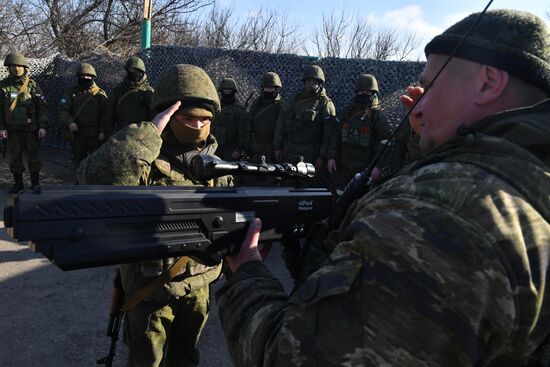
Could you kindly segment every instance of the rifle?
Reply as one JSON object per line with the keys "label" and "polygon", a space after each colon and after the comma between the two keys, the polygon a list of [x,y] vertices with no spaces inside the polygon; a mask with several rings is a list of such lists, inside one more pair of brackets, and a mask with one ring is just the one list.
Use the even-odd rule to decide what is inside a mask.
{"label": "rifle", "polygon": [[111,338],[110,346],[108,355],[97,360],[95,364],[105,364],[106,367],[112,367],[114,358],[116,354],[116,346],[122,321],[124,314],[122,307],[124,303],[124,292],[122,288],[121,278],[119,270],[117,270],[115,276],[112,294],[109,316],[109,322],[107,332],[107,336]]}
{"label": "rifle", "polygon": [[[4,211],[4,223],[11,238],[28,242],[32,251],[41,253],[62,270],[68,270],[180,256],[188,256],[206,265],[217,265],[224,256],[237,253],[247,230],[248,224],[255,216],[263,220],[260,242],[293,241],[304,237],[313,224],[329,215],[333,200],[332,194],[326,189],[271,187],[207,187],[81,186],[43,186],[32,191],[28,190],[12,196]],[[198,156],[192,171],[202,178],[225,175],[229,172],[297,177],[310,177],[314,171],[312,164],[267,164],[261,169],[256,164],[243,162],[230,163]]]}

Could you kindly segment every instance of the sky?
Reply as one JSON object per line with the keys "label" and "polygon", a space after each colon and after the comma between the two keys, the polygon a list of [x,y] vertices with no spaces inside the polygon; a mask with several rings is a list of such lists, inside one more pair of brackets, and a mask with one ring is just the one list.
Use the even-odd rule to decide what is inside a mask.
{"label": "sky", "polygon": [[[220,7],[233,6],[233,12],[241,18],[245,18],[261,8],[276,10],[286,15],[290,21],[299,23],[304,31],[311,35],[322,22],[323,15],[328,16],[334,12],[344,11],[348,14],[363,17],[377,24],[394,28],[415,30],[418,34],[422,35],[422,45],[451,25],[471,13],[482,11],[488,1],[471,0],[330,0],[218,0]],[[550,27],[550,0],[494,0],[489,9],[508,8],[529,11],[545,19]],[[415,53],[414,58],[422,58],[422,46]]]}

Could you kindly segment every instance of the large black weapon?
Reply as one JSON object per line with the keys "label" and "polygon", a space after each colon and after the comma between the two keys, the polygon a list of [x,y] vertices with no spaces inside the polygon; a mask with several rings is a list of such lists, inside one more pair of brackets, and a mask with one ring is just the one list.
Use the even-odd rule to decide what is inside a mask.
{"label": "large black weapon", "polygon": [[[158,187],[82,186],[45,186],[33,191],[28,190],[12,196],[4,211],[4,224],[10,236],[20,241],[28,241],[31,250],[41,253],[63,270],[68,270],[187,255],[207,265],[215,265],[226,255],[236,253],[245,235],[249,223],[255,216],[262,219],[261,243],[304,237],[313,224],[329,215],[333,200],[332,194],[326,189],[305,189],[278,187],[229,187],[225,188],[187,187]],[[201,178],[205,179],[233,172],[246,171],[252,174],[307,177],[314,173],[312,164],[265,164],[260,170],[256,164],[239,162],[235,164],[199,156],[194,162],[198,168],[192,170],[197,173],[202,172]]]}

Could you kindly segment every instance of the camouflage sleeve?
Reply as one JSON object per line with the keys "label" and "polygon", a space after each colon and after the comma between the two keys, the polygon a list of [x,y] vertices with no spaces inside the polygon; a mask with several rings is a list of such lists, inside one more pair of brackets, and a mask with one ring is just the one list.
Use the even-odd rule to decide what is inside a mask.
{"label": "camouflage sleeve", "polygon": [[238,120],[239,118],[238,124],[239,144],[238,148],[241,152],[249,150],[251,144],[252,136],[249,113],[243,108],[238,115]]}
{"label": "camouflage sleeve", "polygon": [[276,122],[274,134],[274,139],[273,144],[274,150],[282,150],[284,142],[286,138],[287,134],[286,128],[288,123],[287,119],[293,115],[290,109],[290,106],[286,105],[285,108],[281,109],[281,112],[278,117]]}
{"label": "camouflage sleeve", "polygon": [[326,104],[321,112],[321,122],[323,125],[323,135],[319,152],[318,157],[324,160],[327,160],[329,148],[331,143],[332,135],[336,129],[337,126],[336,111],[334,104],[329,98]]}
{"label": "camouflage sleeve", "polygon": [[67,90],[63,96],[60,102],[59,107],[59,117],[61,124],[65,125],[69,125],[71,123],[75,121],[72,115],[73,103],[73,99],[70,90]]}
{"label": "camouflage sleeve", "polygon": [[107,111],[106,118],[108,126],[111,126],[112,130],[112,132],[120,130],[117,127],[116,112],[116,108],[118,101],[118,91],[117,87],[115,87],[110,98],[108,98]]}
{"label": "camouflage sleeve", "polygon": [[144,106],[146,106],[147,110],[147,119],[148,121],[152,121],[155,116],[155,114],[151,107],[152,103],[152,97],[154,92],[153,88],[149,89],[143,93],[144,97]]}
{"label": "camouflage sleeve", "polygon": [[102,132],[108,136],[113,132],[113,127],[112,122],[109,118],[109,103],[108,98],[105,92],[99,93],[95,96],[99,99],[100,125],[100,132]]}
{"label": "camouflage sleeve", "polygon": [[5,97],[6,99],[5,91],[2,89],[0,89],[0,130],[5,130],[6,128],[6,124],[5,113],[4,108],[5,110],[5,102],[6,104]]}
{"label": "camouflage sleeve", "polygon": [[217,295],[220,318],[234,364],[238,366],[321,365],[398,365],[474,366],[490,344],[489,340],[507,343],[514,318],[512,291],[505,270],[487,234],[480,226],[429,200],[423,201],[404,193],[390,197],[372,195],[362,199],[352,208],[342,226],[340,241],[328,260],[289,296],[261,263],[253,262],[243,265]]}
{"label": "camouflage sleeve", "polygon": [[142,122],[138,124],[133,124],[115,134],[93,153],[86,158],[79,166],[77,173],[79,183],[84,184],[119,185],[138,185],[144,172],[149,169],[150,165],[159,156],[162,140],[155,126],[149,122]]}
{"label": "camouflage sleeve", "polygon": [[33,96],[34,103],[35,105],[38,122],[39,127],[44,129],[48,129],[48,120],[46,102],[45,97],[39,85],[35,81],[34,85]]}

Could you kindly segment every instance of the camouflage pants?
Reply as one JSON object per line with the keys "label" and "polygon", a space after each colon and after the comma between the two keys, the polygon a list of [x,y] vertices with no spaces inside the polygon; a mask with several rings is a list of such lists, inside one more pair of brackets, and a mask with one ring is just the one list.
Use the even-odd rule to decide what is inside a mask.
{"label": "camouflage pants", "polygon": [[9,160],[10,171],[14,174],[22,174],[25,170],[25,166],[23,165],[22,158],[23,152],[26,152],[27,156],[28,168],[31,173],[38,173],[41,168],[41,163],[39,157],[40,142],[38,138],[38,130],[32,131],[11,130],[8,132],[7,149]]}
{"label": "camouflage pants", "polygon": [[199,362],[199,356],[198,341],[203,328],[207,320],[209,308],[209,286],[197,289],[189,294],[178,299],[173,296],[168,304],[161,304],[154,302],[143,302],[139,304],[126,315],[124,340],[129,349],[127,367],[155,367],[196,366]]}
{"label": "camouflage pants", "polygon": [[76,133],[74,135],[73,150],[75,167],[78,167],[81,161],[85,159],[86,157],[100,147],[102,143],[97,136],[86,136]]}

